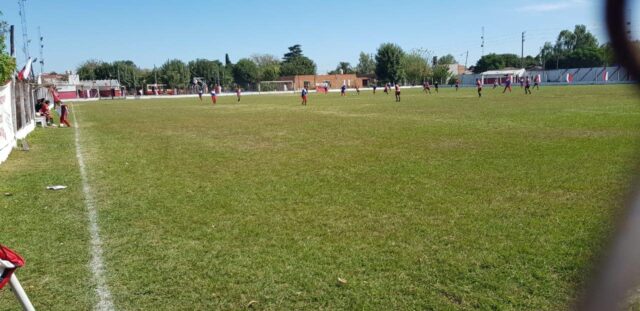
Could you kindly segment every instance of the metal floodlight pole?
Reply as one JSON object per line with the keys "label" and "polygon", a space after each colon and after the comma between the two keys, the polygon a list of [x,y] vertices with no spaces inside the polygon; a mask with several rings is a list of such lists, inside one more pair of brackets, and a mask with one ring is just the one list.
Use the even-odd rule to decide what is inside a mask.
{"label": "metal floodlight pole", "polygon": [[523,68],[525,67],[524,60],[524,48],[525,36],[526,32],[524,30],[522,33],[521,50],[521,67]]}

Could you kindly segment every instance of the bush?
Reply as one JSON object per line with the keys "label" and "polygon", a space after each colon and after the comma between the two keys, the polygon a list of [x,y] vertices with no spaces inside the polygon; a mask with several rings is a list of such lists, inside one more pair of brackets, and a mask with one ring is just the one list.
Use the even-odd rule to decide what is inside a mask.
{"label": "bush", "polygon": [[12,75],[15,70],[16,66],[16,60],[12,57],[6,54],[4,54],[0,53],[0,84],[3,85],[7,83],[11,78]]}

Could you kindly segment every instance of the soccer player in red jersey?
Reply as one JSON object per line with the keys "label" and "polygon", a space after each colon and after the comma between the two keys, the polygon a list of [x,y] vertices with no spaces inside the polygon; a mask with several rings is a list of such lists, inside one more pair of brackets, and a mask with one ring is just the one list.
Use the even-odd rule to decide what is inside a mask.
{"label": "soccer player in red jersey", "polygon": [[524,86],[525,90],[525,94],[532,94],[531,90],[531,86],[530,79],[529,77],[526,77],[526,79],[524,83],[525,87]]}
{"label": "soccer player in red jersey", "polygon": [[395,92],[396,102],[400,102],[401,100],[401,95],[400,86],[397,82],[395,85]]}
{"label": "soccer player in red jersey", "polygon": [[67,127],[71,127],[71,125],[68,121],[68,111],[69,109],[67,105],[60,101],[56,103],[53,104],[59,105],[60,109],[60,118],[59,123],[61,128],[63,124],[67,126]]}

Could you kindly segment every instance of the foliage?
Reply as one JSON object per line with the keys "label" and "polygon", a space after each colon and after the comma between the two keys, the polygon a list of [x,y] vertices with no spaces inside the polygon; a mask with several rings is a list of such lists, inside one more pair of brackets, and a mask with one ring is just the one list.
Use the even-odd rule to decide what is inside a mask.
{"label": "foliage", "polygon": [[233,76],[236,83],[243,86],[253,83],[257,82],[259,78],[259,70],[257,65],[250,59],[245,58],[240,60],[233,66]]}
{"label": "foliage", "polygon": [[298,57],[300,57],[304,56],[302,53],[301,45],[297,44],[288,48],[289,52],[285,53],[283,58],[283,62],[287,62],[292,60]]}
{"label": "foliage", "polygon": [[359,56],[359,62],[355,70],[358,74],[369,75],[375,74],[376,64],[374,56],[371,54],[367,54],[363,52],[361,52]]}
{"label": "foliage", "polygon": [[567,30],[563,30],[559,33],[555,43],[547,42],[545,43],[538,56],[542,61],[546,68],[563,68],[561,69],[589,66],[598,66],[614,63],[612,54],[609,54],[610,50],[608,45],[599,46],[597,38],[591,33],[587,29],[585,25],[576,25],[573,31]]}
{"label": "foliage", "polygon": [[269,54],[255,54],[251,56],[251,60],[257,65],[259,74],[258,75],[258,81],[274,81],[278,79],[280,75],[280,62],[276,56]]}
{"label": "foliage", "polygon": [[405,77],[408,83],[414,85],[418,84],[422,84],[432,72],[432,70],[428,62],[429,55],[429,51],[416,49],[408,53],[403,56],[402,61],[402,69],[405,75]]}
{"label": "foliage", "polygon": [[484,72],[490,70],[497,70],[502,69],[506,67],[521,67],[521,61],[520,57],[514,54],[496,54],[492,53],[484,56],[478,61],[473,72],[478,73]]}
{"label": "foliage", "polygon": [[405,54],[401,47],[395,44],[389,43],[384,43],[379,47],[375,58],[376,60],[376,70],[375,70],[378,80],[384,83],[389,82],[395,83],[400,81],[404,78],[404,74],[402,66],[403,59]]}
{"label": "foliage", "polygon": [[0,53],[0,85],[4,85],[6,82],[10,80],[12,75],[16,68],[16,62],[15,58],[14,58],[9,55],[4,53]]}
{"label": "foliage", "polygon": [[177,59],[176,59],[166,61],[159,69],[159,76],[160,80],[170,88],[177,88],[181,89],[186,87],[190,81],[190,74],[189,69],[185,63]]}
{"label": "foliage", "polygon": [[443,65],[456,64],[457,62],[457,61],[453,55],[449,54],[442,56],[437,60],[437,62],[439,65]]}
{"label": "foliage", "polygon": [[433,81],[441,84],[445,84],[454,76],[449,70],[449,66],[447,65],[437,65],[433,70]]}
{"label": "foliage", "polygon": [[229,53],[225,53],[225,67],[232,67],[233,65],[233,63],[232,63],[228,54]]}
{"label": "foliage", "polygon": [[142,75],[139,68],[131,61],[115,61],[112,65],[116,73],[115,77],[120,81],[121,85],[125,86],[128,89],[133,89],[142,85],[141,81]]}
{"label": "foliage", "polygon": [[316,64],[310,59],[302,54],[302,50],[300,45],[296,44],[296,45],[289,47],[289,52],[284,55],[282,64],[280,69],[283,76],[302,75],[312,75],[316,74]]}
{"label": "foliage", "polygon": [[81,80],[98,80],[96,73],[96,69],[104,62],[97,60],[87,60],[78,67],[77,66],[76,72]]}
{"label": "foliage", "polygon": [[[0,85],[4,85],[8,81],[10,80],[16,68],[16,60],[7,53],[6,49],[5,36],[5,32],[7,29],[7,24],[4,20],[0,20]],[[2,16],[2,12],[0,10],[0,17]]]}
{"label": "foliage", "polygon": [[188,62],[188,66],[191,78],[190,80],[193,81],[193,78],[203,78],[208,84],[217,83],[219,82],[221,74],[223,67],[221,62],[217,60],[198,59]]}
{"label": "foliage", "polygon": [[109,63],[97,60],[88,60],[81,64],[76,70],[81,80],[99,80],[118,79],[122,85],[130,89],[142,86],[144,81],[144,74],[141,69],[137,67],[133,61],[127,60],[116,61]]}
{"label": "foliage", "polygon": [[[8,25],[6,21],[2,20],[0,20],[0,54],[6,53],[7,46],[6,43],[6,37],[5,35],[8,31]],[[2,11],[1,10],[0,13],[0,19],[3,15]]]}
{"label": "foliage", "polygon": [[596,67],[602,65],[604,61],[602,51],[598,48],[589,47],[591,48],[583,48],[577,49],[573,51],[566,55],[562,62],[564,68],[577,68]]}
{"label": "foliage", "polygon": [[337,66],[335,70],[329,72],[329,74],[351,74],[355,73],[355,71],[349,62],[340,62]]}

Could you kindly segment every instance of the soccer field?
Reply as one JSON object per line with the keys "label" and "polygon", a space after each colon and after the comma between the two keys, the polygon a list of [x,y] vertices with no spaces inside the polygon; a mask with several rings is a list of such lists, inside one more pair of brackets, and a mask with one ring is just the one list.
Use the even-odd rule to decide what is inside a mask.
{"label": "soccer field", "polygon": [[[401,104],[383,93],[310,95],[308,107],[302,107],[298,96],[246,96],[237,104],[234,97],[221,97],[214,108],[208,99],[108,101],[72,104],[71,109],[79,127],[79,140],[100,229],[106,280],[116,310],[236,310],[250,307],[257,310],[406,310],[489,309],[552,310],[570,307],[588,277],[591,265],[610,232],[633,167],[640,133],[640,110],[635,90],[630,86],[544,87],[528,97],[518,86],[511,95],[487,88],[480,100],[473,89],[441,89],[439,94],[424,95],[420,89],[404,90]],[[37,310],[88,310],[98,302],[90,261],[92,242],[76,153],[75,128],[37,129],[30,137],[30,152],[14,151],[8,162],[0,165],[0,192],[12,195],[0,197],[1,241],[21,253],[28,263],[18,274]],[[10,291],[0,291],[0,310],[14,310],[18,306]],[[70,186],[61,192],[46,191],[44,187],[55,184]]]}

